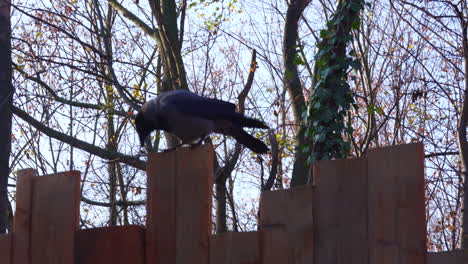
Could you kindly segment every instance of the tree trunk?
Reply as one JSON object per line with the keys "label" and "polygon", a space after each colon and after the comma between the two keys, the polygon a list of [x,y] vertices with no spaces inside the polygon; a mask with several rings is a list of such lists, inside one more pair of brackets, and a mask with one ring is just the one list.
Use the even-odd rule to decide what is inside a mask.
{"label": "tree trunk", "polygon": [[177,17],[176,2],[173,0],[150,0],[149,2],[153,14],[156,19],[158,25],[160,42],[158,42],[160,55],[162,59],[164,76],[162,85],[163,91],[182,89],[188,89],[185,70],[180,50],[181,46],[179,42],[179,34],[177,26]]}
{"label": "tree trunk", "polygon": [[[337,9],[331,20],[327,24],[327,28],[321,31],[321,41],[317,44],[318,48],[316,59],[314,81],[314,90],[309,102],[308,117],[306,130],[306,134],[311,144],[313,144],[310,158],[312,163],[317,160],[343,158],[349,156],[350,144],[343,139],[343,136],[351,133],[352,129],[346,122],[345,118],[354,101],[349,84],[347,82],[347,75],[349,67],[357,68],[356,64],[346,53],[348,43],[352,41],[353,37],[350,30],[359,25],[359,15],[364,4],[363,0],[338,1]],[[308,182],[313,184],[313,179],[312,174],[309,174]]]}
{"label": "tree trunk", "polygon": [[302,148],[305,144],[304,131],[302,116],[302,112],[305,111],[305,101],[303,93],[303,88],[299,77],[296,59],[298,55],[297,47],[298,39],[298,23],[301,16],[309,1],[307,0],[297,0],[289,2],[287,11],[284,31],[283,48],[283,62],[285,67],[284,80],[284,84],[288,92],[292,105],[294,115],[294,119],[299,128],[296,129],[295,144],[295,158],[291,183],[292,187],[304,184],[307,182],[307,171],[305,155],[303,153]]}
{"label": "tree trunk", "polygon": [[465,87],[463,99],[463,105],[461,111],[460,118],[458,124],[458,146],[460,155],[460,159],[463,167],[464,184],[463,187],[464,193],[463,202],[462,235],[462,248],[466,249],[468,245],[468,211],[466,207],[468,203],[468,172],[467,168],[468,164],[468,145],[466,132],[468,120],[468,43],[467,28],[467,24],[463,22],[462,24],[463,30],[462,36],[463,40],[464,72],[465,83]]}
{"label": "tree trunk", "polygon": [[216,231],[215,229],[216,234],[220,234],[228,231],[227,228],[227,202],[226,191],[227,193],[225,180],[226,176],[221,176],[216,182],[215,186],[215,190],[216,218]]}
{"label": "tree trunk", "polygon": [[124,204],[124,205],[121,206],[122,208],[123,225],[129,225],[128,210],[128,205],[126,205],[127,201],[127,189],[125,188],[125,184],[122,169],[122,165],[121,167],[120,163],[116,163],[117,169],[117,173],[119,185],[121,199]]}
{"label": "tree trunk", "polygon": [[[113,226],[117,225],[117,221],[118,213],[116,204],[117,184],[117,161],[110,161],[107,166],[108,166],[109,192],[109,201],[110,205],[109,212],[109,225]],[[107,149],[111,151],[117,151],[117,139],[118,135],[115,133],[114,122],[113,120],[114,116],[109,113],[107,117],[108,132],[107,145]],[[113,100],[112,95],[110,95],[110,100]]]}
{"label": "tree trunk", "polygon": [[0,0],[0,57],[3,58],[0,64],[0,124],[2,124],[3,129],[0,130],[0,233],[5,233],[8,220],[8,202],[7,189],[9,172],[9,159],[11,150],[12,118],[11,105],[12,107],[14,89],[12,83],[12,72],[11,49],[11,36],[10,13],[10,4],[9,0]]}

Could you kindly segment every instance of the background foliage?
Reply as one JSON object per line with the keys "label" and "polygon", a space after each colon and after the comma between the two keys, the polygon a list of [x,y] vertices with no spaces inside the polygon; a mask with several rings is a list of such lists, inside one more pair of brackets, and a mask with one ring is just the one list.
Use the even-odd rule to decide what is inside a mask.
{"label": "background foliage", "polygon": [[[273,190],[302,184],[306,176],[303,152],[297,149],[304,146],[302,114],[307,106],[313,106],[327,96],[313,92],[324,76],[336,77],[320,65],[325,62],[317,51],[331,43],[320,40],[336,37],[326,30],[335,22],[338,4],[328,1],[307,1],[293,0],[253,1],[235,0],[161,1],[173,6],[162,6],[160,1],[49,0],[45,1],[14,1],[11,19],[13,33],[12,44],[15,92],[13,114],[12,155],[10,159],[9,192],[10,211],[14,209],[16,175],[14,171],[23,168],[36,168],[41,175],[66,170],[82,171],[82,196],[81,224],[83,228],[98,226],[144,222],[145,178],[142,169],[145,164],[134,157],[138,150],[138,142],[132,119],[133,108],[161,91],[175,86],[235,103],[247,114],[264,120],[273,128],[271,133],[252,131],[257,137],[268,141],[274,152],[259,158],[223,136],[213,135],[212,140],[217,152],[217,175],[224,175],[219,183],[225,193],[225,214],[218,214],[223,203],[217,204],[213,225],[218,228],[222,219],[227,220],[223,229],[244,231],[256,229],[258,194],[268,176],[273,176]],[[352,23],[351,36],[335,35],[349,42],[346,52],[357,59],[361,67],[347,72],[340,68],[339,87],[348,85],[356,107],[337,107],[344,125],[353,127],[353,132],[334,135],[348,144],[350,156],[363,156],[369,148],[419,141],[424,142],[426,154],[426,195],[429,251],[452,249],[460,245],[461,213],[464,181],[457,143],[457,125],[463,110],[466,74],[464,66],[467,5],[465,1],[396,1],[376,0],[360,13],[360,24]],[[166,139],[157,133],[151,140],[156,149],[166,148]],[[176,22],[168,25],[157,14],[159,8],[167,8],[170,21]],[[341,94],[328,93],[348,105],[351,98],[343,89]],[[311,112],[308,119],[309,125],[324,113]],[[346,66],[352,62],[340,56]],[[256,49],[256,58],[252,59],[252,51]],[[338,1],[342,4],[354,1]]]}

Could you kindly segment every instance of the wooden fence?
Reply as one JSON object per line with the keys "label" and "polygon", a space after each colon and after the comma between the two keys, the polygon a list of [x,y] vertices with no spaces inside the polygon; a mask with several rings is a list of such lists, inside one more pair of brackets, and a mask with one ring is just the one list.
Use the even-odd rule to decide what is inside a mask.
{"label": "wooden fence", "polygon": [[147,222],[145,227],[137,226],[124,226],[79,230],[80,173],[75,171],[37,177],[32,169],[18,172],[14,233],[0,236],[0,264],[190,264],[354,264],[375,264],[398,263],[424,264],[463,263],[461,254],[428,254],[426,263],[425,245],[426,233],[424,206],[424,153],[422,144],[411,144],[369,151],[367,158],[317,162],[314,168],[316,186],[306,186],[286,190],[266,192],[261,195],[260,210],[260,231],[211,235],[211,227],[213,167],[213,150],[209,145],[193,149],[180,149],[172,152],[150,154],[148,164]]}

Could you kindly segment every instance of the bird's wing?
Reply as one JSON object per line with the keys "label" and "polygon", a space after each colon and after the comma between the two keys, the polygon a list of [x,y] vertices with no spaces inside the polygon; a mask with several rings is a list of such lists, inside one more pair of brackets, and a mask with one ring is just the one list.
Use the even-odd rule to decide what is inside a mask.
{"label": "bird's wing", "polygon": [[236,108],[234,104],[227,102],[221,100],[203,97],[190,92],[185,93],[178,93],[166,98],[166,103],[176,107],[178,111],[184,114],[211,119],[224,118],[222,117],[231,115],[235,112]]}

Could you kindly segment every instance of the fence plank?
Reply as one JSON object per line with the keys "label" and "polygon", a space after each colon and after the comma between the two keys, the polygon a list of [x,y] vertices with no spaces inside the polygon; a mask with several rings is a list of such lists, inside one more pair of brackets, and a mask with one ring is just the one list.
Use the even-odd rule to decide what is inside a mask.
{"label": "fence plank", "polygon": [[466,263],[468,262],[463,262],[463,251],[459,250],[455,250],[457,251],[443,252],[431,252],[427,253],[426,264],[459,264]]}
{"label": "fence plank", "polygon": [[173,152],[150,154],[147,164],[148,183],[147,222],[147,246],[148,258],[147,263],[174,263],[178,264],[193,263],[209,263],[209,239],[211,232],[211,213],[213,170],[213,150],[211,145],[204,145],[194,148],[179,148]]}
{"label": "fence plank", "polygon": [[36,177],[33,180],[31,235],[31,264],[73,264],[74,258],[74,239],[75,231],[78,230],[79,216],[80,188],[80,172],[76,171],[71,171],[46,176]]}
{"label": "fence plank", "polygon": [[210,240],[210,264],[261,264],[260,247],[260,232],[228,232],[226,233],[212,236]]}
{"label": "fence plank", "polygon": [[12,235],[10,234],[0,234],[0,263],[3,264],[10,264],[11,262],[12,239]]}
{"label": "fence plank", "polygon": [[175,238],[176,234],[175,223],[175,201],[176,175],[176,156],[173,151],[166,153],[149,153],[147,164],[147,201],[146,205],[147,209],[146,232],[146,261],[148,264],[169,263],[175,263]]}
{"label": "fence plank", "polygon": [[80,230],[76,233],[75,264],[144,264],[145,257],[144,238],[144,228],[140,226],[120,226],[116,227],[109,227]]}
{"label": "fence plank", "polygon": [[177,252],[177,264],[209,263],[209,241],[212,226],[211,217],[213,180],[214,152],[212,145],[205,145],[193,150],[185,148],[177,152],[177,168],[176,211],[176,218],[177,238],[176,242]]}
{"label": "fence plank", "polygon": [[30,236],[32,201],[32,190],[33,180],[37,173],[34,169],[26,169],[17,171],[16,198],[16,210],[14,219],[13,248],[12,263],[17,264],[30,264]]}
{"label": "fence plank", "polygon": [[288,243],[288,239],[284,239],[287,237],[287,233],[284,227],[276,227],[266,228],[261,231],[260,245],[261,249],[261,264],[295,264],[294,260],[291,256]]}
{"label": "fence plank", "polygon": [[262,230],[274,227],[282,227],[286,232],[286,237],[288,248],[288,254],[295,264],[312,263],[313,259],[313,230],[312,197],[313,190],[311,186],[302,186],[291,189],[263,192],[260,199],[260,226]]}
{"label": "fence plank", "polygon": [[342,160],[324,161],[319,161],[314,166],[314,174],[316,185],[313,193],[315,234],[315,263],[356,264],[368,264],[367,210],[367,159],[340,159]]}
{"label": "fence plank", "polygon": [[403,264],[423,264],[425,260],[426,226],[425,219],[424,188],[424,152],[422,144],[417,143],[372,150],[368,151],[369,197],[369,230],[370,252],[370,264],[377,264],[396,263]]}

